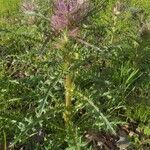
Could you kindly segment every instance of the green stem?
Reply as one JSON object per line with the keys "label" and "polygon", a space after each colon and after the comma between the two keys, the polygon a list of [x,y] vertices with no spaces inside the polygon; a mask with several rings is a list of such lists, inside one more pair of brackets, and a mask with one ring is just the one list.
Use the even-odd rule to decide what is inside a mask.
{"label": "green stem", "polygon": [[63,39],[64,37],[63,41],[64,40],[63,44],[64,50],[63,48],[64,54],[63,58],[64,62],[64,69],[63,67],[65,74],[64,84],[65,92],[65,109],[66,107],[64,114],[63,113],[64,117],[64,120],[66,124],[66,126],[69,126],[71,122],[71,108],[72,102],[71,104],[72,97],[73,81],[71,73],[69,69],[71,62],[70,57],[71,57],[68,51],[67,44],[69,40],[66,33],[64,31]]}
{"label": "green stem", "polygon": [[65,77],[64,81],[65,95],[65,107],[66,109],[64,113],[64,119],[67,127],[70,123],[71,119],[71,110],[72,102],[71,104],[72,97],[73,81],[71,73],[69,70],[70,64],[71,64],[70,59],[67,54],[66,56],[65,54],[64,58],[64,62],[65,60],[64,65]]}
{"label": "green stem", "polygon": [[110,41],[110,44],[113,44],[114,40],[114,35],[116,31],[117,18],[117,16],[114,16],[113,21],[112,34]]}
{"label": "green stem", "polygon": [[72,102],[71,104],[72,94],[72,83],[73,85],[72,76],[69,74],[68,73],[65,77],[64,85],[65,89],[65,102],[66,110],[64,114],[64,119],[66,123],[67,126],[69,124],[71,119],[70,120],[71,114],[71,108]]}
{"label": "green stem", "polygon": [[72,80],[70,75],[66,75],[65,84],[65,94],[66,106],[67,108],[71,106],[71,100],[72,96],[71,92],[72,90]]}

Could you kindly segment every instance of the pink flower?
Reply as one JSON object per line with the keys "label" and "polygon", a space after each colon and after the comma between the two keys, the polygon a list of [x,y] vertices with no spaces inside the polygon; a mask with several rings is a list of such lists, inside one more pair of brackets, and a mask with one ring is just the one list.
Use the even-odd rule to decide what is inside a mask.
{"label": "pink flower", "polygon": [[[38,10],[38,6],[33,2],[28,0],[25,0],[22,4],[21,8],[24,14],[32,14],[33,12],[33,14]],[[30,25],[31,25],[35,24],[36,20],[36,17],[31,15],[29,15],[25,18],[27,19],[27,24]]]}
{"label": "pink flower", "polygon": [[68,19],[67,19],[62,15],[63,16],[59,15],[61,16],[57,15],[53,15],[51,19],[52,19],[52,22],[51,23],[53,28],[58,31],[63,29],[68,26],[69,22],[68,23]]}
{"label": "pink flower", "polygon": [[33,12],[37,10],[38,7],[35,3],[27,1],[24,1],[22,5],[22,11],[25,13],[29,12]]}
{"label": "pink flower", "polygon": [[51,20],[51,24],[54,30],[58,32],[64,30],[65,28],[71,30],[73,30],[78,23],[86,16],[89,10],[89,4],[87,0],[55,0],[54,5],[54,14],[52,16]]}

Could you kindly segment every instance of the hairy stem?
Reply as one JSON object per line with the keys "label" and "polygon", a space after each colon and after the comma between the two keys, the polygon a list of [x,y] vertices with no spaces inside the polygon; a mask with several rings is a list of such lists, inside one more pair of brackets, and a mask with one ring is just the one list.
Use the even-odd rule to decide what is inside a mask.
{"label": "hairy stem", "polygon": [[73,81],[71,73],[69,70],[70,64],[70,58],[67,56],[65,56],[64,59],[65,63],[64,64],[65,75],[66,73],[64,80],[65,96],[65,105],[66,109],[64,113],[64,118],[66,125],[69,125],[71,120],[71,110],[72,102],[71,104],[72,97]]}
{"label": "hairy stem", "polygon": [[117,18],[117,16],[114,16],[113,19],[113,24],[112,31],[112,35],[110,40],[110,44],[113,44],[114,40],[114,35],[116,31]]}
{"label": "hairy stem", "polygon": [[71,114],[71,108],[72,102],[71,104],[72,94],[72,85],[73,81],[72,83],[72,78],[70,74],[67,74],[65,78],[64,84],[65,90],[65,102],[66,110],[64,114],[64,119],[67,126],[69,124],[71,119],[70,120]]}
{"label": "hairy stem", "polygon": [[66,75],[65,82],[65,98],[66,106],[68,109],[71,105],[72,91],[72,80],[71,75]]}

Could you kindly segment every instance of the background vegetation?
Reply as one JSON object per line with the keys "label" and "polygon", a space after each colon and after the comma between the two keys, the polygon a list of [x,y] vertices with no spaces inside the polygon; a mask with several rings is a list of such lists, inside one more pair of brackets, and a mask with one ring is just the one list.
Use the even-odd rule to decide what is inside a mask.
{"label": "background vegetation", "polygon": [[[150,132],[150,90],[150,32],[150,0],[128,0],[124,1],[108,0],[91,0],[91,5],[94,9],[78,26],[80,33],[80,40],[70,39],[67,49],[66,55],[71,56],[71,64],[68,69],[73,75],[73,85],[71,119],[70,126],[66,126],[63,118],[63,114],[65,110],[65,100],[64,76],[66,73],[63,66],[64,62],[62,50],[58,50],[56,47],[61,42],[61,37],[55,36],[52,29],[50,21],[53,11],[53,5],[51,0],[35,0],[34,3],[38,6],[38,10],[35,14],[23,12],[21,8],[22,4],[22,0],[0,0],[0,149],[22,149],[31,150],[35,149],[54,150],[65,150],[110,149],[122,149],[125,142],[128,149],[146,150],[150,148],[149,142]],[[118,1],[120,5],[117,7],[118,15],[114,10]],[[103,141],[106,136],[107,141]],[[110,140],[113,136],[114,141]]]}

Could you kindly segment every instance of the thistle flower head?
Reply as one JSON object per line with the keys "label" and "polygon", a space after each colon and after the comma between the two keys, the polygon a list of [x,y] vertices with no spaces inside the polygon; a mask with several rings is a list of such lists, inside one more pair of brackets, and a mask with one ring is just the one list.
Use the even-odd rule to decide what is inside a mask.
{"label": "thistle flower head", "polygon": [[34,2],[30,1],[27,1],[27,0],[23,2],[22,7],[22,11],[25,13],[32,12],[36,11],[38,7]]}
{"label": "thistle flower head", "polygon": [[125,4],[121,2],[118,1],[115,5],[113,9],[113,13],[116,15],[120,15],[126,8]]}
{"label": "thistle flower head", "polygon": [[52,16],[51,20],[51,24],[53,29],[58,32],[64,30],[66,28],[70,30],[76,28],[76,24],[80,22],[87,14],[89,10],[89,5],[88,0],[55,0],[54,3],[54,14]]}

